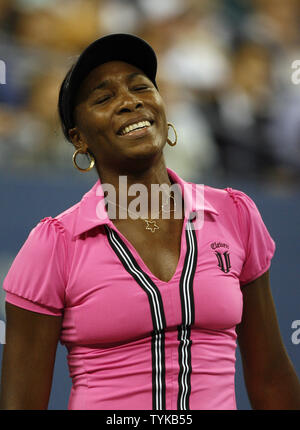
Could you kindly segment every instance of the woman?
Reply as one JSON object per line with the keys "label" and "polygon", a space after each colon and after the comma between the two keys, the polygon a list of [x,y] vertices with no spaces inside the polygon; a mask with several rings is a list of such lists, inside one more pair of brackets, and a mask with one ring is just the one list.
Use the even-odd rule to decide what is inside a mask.
{"label": "woman", "polygon": [[[300,409],[300,388],[298,379],[282,343],[269,284],[269,269],[275,246],[252,200],[242,192],[230,189],[220,190],[204,186],[204,200],[194,200],[192,196],[195,189],[164,165],[163,148],[166,143],[175,144],[168,137],[168,126],[164,105],[156,85],[156,57],[151,47],[136,36],[117,34],[98,39],[86,49],[68,73],[61,87],[59,99],[59,111],[65,136],[75,145],[74,162],[78,169],[77,153],[85,153],[90,161],[90,168],[95,164],[100,179],[81,201],[55,218],[46,217],[34,228],[16,258],[5,280],[7,323],[6,343],[3,360],[1,402],[2,409],[47,409],[58,339],[69,349],[68,362],[73,384],[68,409],[179,409],[236,409],[234,388],[235,352],[237,334],[241,351],[247,388],[252,407],[256,409]],[[155,218],[151,219],[151,188],[153,184],[175,186],[174,194],[164,191]],[[147,192],[148,209],[142,201],[141,217],[131,216],[134,195],[128,192],[129,186],[138,186]],[[115,190],[115,198],[104,196],[104,184],[108,191]],[[118,209],[115,216],[108,216],[114,205]],[[119,178],[127,178],[125,192]],[[165,217],[167,199],[170,216]]]}

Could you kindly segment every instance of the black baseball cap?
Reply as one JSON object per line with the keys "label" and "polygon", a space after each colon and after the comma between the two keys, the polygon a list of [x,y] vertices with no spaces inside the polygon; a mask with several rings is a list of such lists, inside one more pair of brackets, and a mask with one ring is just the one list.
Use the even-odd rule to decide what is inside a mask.
{"label": "black baseball cap", "polygon": [[96,40],[89,45],[79,56],[68,72],[61,85],[59,93],[58,109],[64,135],[70,141],[68,130],[75,126],[73,115],[75,104],[76,95],[82,82],[92,69],[100,65],[110,61],[123,61],[132,65],[140,69],[152,81],[156,88],[157,57],[151,46],[144,40],[134,35],[130,34],[117,33],[107,35]]}

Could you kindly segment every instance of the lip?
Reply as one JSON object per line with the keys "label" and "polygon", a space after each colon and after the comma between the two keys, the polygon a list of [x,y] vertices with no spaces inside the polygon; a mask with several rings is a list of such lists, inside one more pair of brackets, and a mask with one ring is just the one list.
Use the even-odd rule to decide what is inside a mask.
{"label": "lip", "polygon": [[149,121],[151,125],[152,126],[154,122],[151,118],[143,116],[138,117],[132,118],[125,122],[121,125],[117,132],[117,135],[124,137],[121,133],[121,130],[130,125],[135,124],[139,122],[145,121]]}
{"label": "lip", "polygon": [[141,138],[147,135],[151,132],[152,125],[149,127],[147,127],[139,129],[134,130],[124,135],[118,135],[120,138],[125,139],[132,140]]}

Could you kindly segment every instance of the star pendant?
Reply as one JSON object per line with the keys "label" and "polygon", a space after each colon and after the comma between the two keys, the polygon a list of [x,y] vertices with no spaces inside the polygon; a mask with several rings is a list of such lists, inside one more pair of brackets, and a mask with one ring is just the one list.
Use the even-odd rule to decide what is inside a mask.
{"label": "star pendant", "polygon": [[[143,220],[147,223],[146,230],[151,230],[152,233],[155,232],[155,229],[159,229],[159,227],[156,223],[156,221]],[[152,224],[152,226],[149,225]]]}

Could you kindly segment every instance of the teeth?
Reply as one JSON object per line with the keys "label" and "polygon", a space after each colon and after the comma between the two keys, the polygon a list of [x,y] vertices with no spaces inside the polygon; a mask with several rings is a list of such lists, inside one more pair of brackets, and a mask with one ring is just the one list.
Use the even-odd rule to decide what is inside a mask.
{"label": "teeth", "polygon": [[135,124],[130,125],[124,128],[121,133],[124,135],[130,132],[139,128],[148,127],[152,126],[150,125],[152,124],[148,121],[142,121]]}

